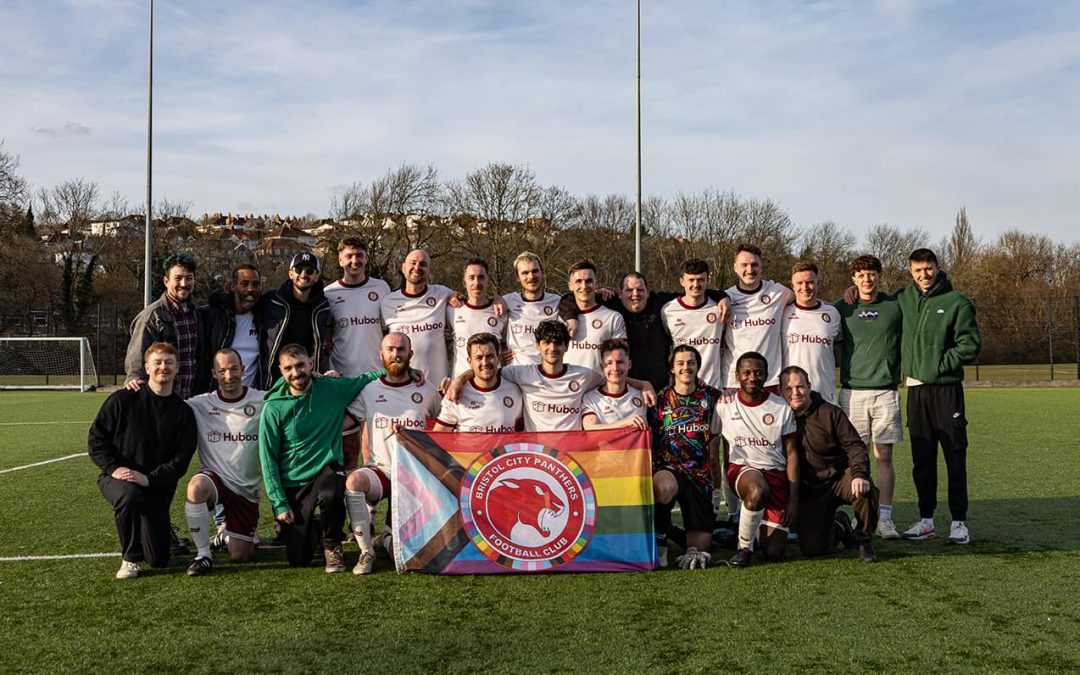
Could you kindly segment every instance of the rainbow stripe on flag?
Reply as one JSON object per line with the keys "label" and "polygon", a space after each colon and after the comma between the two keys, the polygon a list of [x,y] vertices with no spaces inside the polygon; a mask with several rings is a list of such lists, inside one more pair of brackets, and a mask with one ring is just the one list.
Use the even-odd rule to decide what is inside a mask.
{"label": "rainbow stripe on flag", "polygon": [[395,564],[399,572],[414,571],[441,574],[486,574],[536,572],[652,571],[658,564],[654,536],[650,442],[647,430],[621,430],[496,434],[402,431],[392,438],[393,458],[391,504]]}

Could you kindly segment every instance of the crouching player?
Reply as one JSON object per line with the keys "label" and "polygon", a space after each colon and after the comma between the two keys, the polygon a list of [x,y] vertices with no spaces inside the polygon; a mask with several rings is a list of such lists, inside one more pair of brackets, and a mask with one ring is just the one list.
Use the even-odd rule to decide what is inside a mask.
{"label": "crouching player", "polygon": [[380,354],[386,374],[363,389],[349,406],[349,412],[362,421],[362,449],[366,465],[349,473],[345,485],[345,501],[353,534],[360,548],[360,557],[352,572],[358,576],[372,572],[375,557],[371,529],[371,508],[390,496],[392,457],[389,438],[397,429],[425,429],[428,419],[438,415],[440,400],[437,389],[431,382],[417,383],[410,377],[410,363],[413,354],[409,338],[401,333],[391,332],[382,339]]}
{"label": "crouching player", "polygon": [[719,444],[717,406],[721,396],[721,391],[699,382],[698,375],[701,358],[696,348],[688,345],[677,345],[672,351],[668,361],[674,383],[659,394],[653,424],[653,485],[655,508],[655,529],[661,567],[667,565],[667,534],[671,527],[671,512],[676,501],[680,506],[686,531],[686,552],[676,560],[681,568],[705,568],[711,560],[710,549],[715,518],[711,498],[713,488],[711,466],[716,461]]}
{"label": "crouching player", "polygon": [[257,525],[261,475],[259,459],[258,432],[264,392],[244,386],[242,380],[245,369],[238,353],[230,347],[215,352],[210,373],[217,384],[217,390],[188,399],[187,403],[194,412],[198,430],[198,451],[202,469],[188,481],[185,514],[191,537],[197,548],[195,557],[187,570],[188,576],[200,576],[209,573],[213,567],[210,530],[210,511],[218,504],[223,505],[225,514],[225,530],[230,558],[235,562],[249,561],[255,549],[254,539]]}
{"label": "crouching player", "polygon": [[735,372],[739,387],[735,395],[718,406],[728,482],[741,500],[737,552],[728,563],[734,567],[750,566],[753,540],[757,537],[767,560],[778,561],[782,559],[789,529],[795,523],[797,516],[799,469],[796,439],[796,422],[793,412],[784,399],[763,389],[770,369],[766,358],[757,352],[745,352],[736,361]]}

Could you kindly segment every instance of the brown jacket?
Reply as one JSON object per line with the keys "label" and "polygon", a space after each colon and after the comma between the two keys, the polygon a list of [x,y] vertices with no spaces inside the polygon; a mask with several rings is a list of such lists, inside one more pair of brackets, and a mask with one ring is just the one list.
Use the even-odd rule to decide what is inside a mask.
{"label": "brown jacket", "polygon": [[803,483],[809,486],[818,486],[839,479],[847,468],[851,468],[852,478],[870,479],[868,451],[854,427],[840,408],[823,400],[817,392],[811,392],[811,406],[802,414],[796,414],[798,451],[800,459],[800,474]]}

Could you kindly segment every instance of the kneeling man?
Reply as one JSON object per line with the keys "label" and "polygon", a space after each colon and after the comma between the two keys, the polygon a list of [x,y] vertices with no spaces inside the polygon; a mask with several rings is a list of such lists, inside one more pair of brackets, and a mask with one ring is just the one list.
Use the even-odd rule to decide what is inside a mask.
{"label": "kneeling man", "polygon": [[812,391],[808,373],[798,366],[789,366],[780,373],[781,392],[796,416],[801,483],[799,494],[799,520],[797,529],[802,555],[809,557],[831,552],[835,546],[836,532],[834,518],[841,521],[840,534],[850,533],[850,524],[846,514],[836,512],[839,505],[851,504],[857,519],[854,538],[857,543],[859,560],[868,563],[876,562],[872,541],[878,518],[878,489],[871,483],[868,451],[860,436],[841,409],[826,401],[817,391]]}

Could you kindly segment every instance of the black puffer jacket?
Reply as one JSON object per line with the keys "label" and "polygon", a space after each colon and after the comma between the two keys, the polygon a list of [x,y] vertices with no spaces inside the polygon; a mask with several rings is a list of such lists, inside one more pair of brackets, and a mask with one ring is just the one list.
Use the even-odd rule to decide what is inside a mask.
{"label": "black puffer jacket", "polygon": [[[291,280],[286,280],[278,289],[268,292],[260,299],[261,317],[257,324],[259,335],[260,355],[258,389],[268,390],[280,375],[277,360],[280,349],[284,346],[281,339],[290,320],[292,311],[292,295]],[[313,289],[307,303],[314,305],[311,310],[311,323],[309,337],[304,343],[313,357],[314,367],[320,371],[326,371],[333,318],[329,309],[329,304],[320,281]]]}
{"label": "black puffer jacket", "polygon": [[[209,360],[220,349],[231,347],[235,336],[236,320],[234,297],[232,293],[217,291],[210,295],[207,303],[199,307],[203,344],[201,352]],[[264,294],[252,309],[253,321],[257,331],[262,332],[262,311],[266,298]],[[210,391],[209,368],[204,368],[207,381],[203,382],[197,379],[198,391]],[[261,368],[262,362],[262,342],[260,341],[260,355],[258,363]],[[258,374],[255,381],[260,382]]]}

